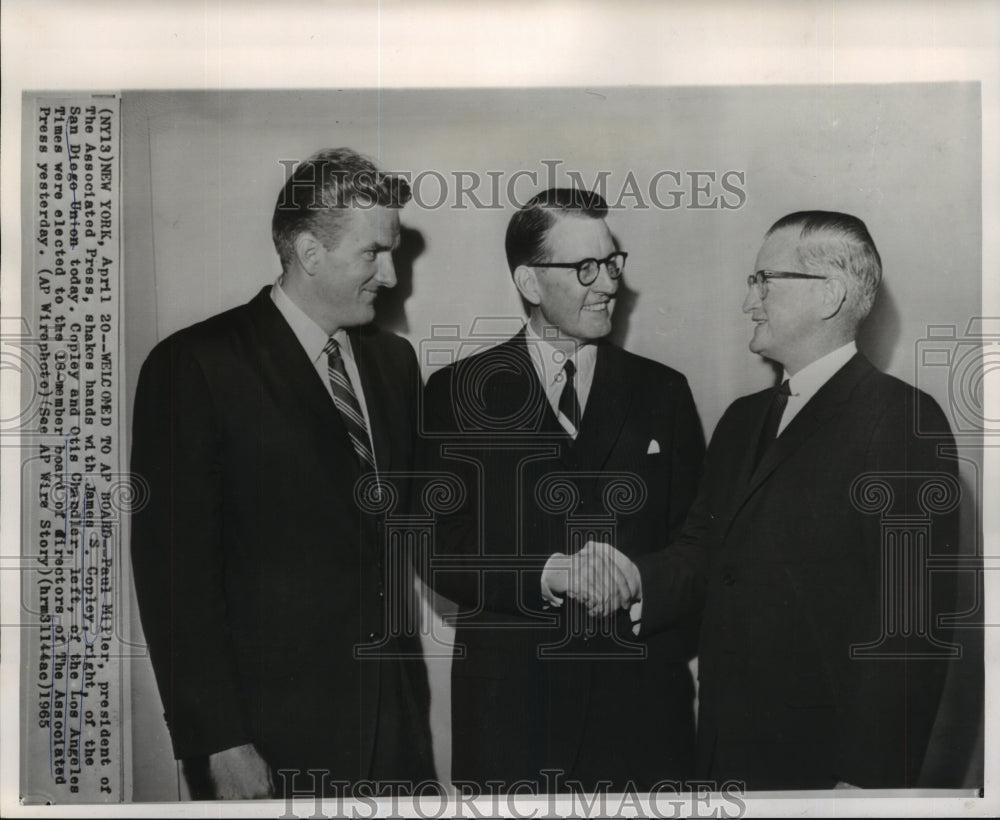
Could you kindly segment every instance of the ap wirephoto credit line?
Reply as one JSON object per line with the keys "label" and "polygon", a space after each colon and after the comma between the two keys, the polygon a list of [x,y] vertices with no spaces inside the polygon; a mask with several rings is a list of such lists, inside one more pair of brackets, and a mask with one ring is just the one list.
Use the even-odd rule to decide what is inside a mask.
{"label": "ap wirephoto credit line", "polygon": [[36,95],[25,99],[27,197],[23,204],[28,235],[22,306],[26,310],[21,338],[22,412],[14,422],[23,447],[22,476],[22,559],[26,564],[21,605],[26,627],[22,643],[22,799],[29,803],[118,802],[127,796],[129,740],[123,736],[123,705],[128,700],[128,657],[120,624],[126,623],[128,570],[120,562],[127,517],[134,495],[128,476],[121,396],[120,144],[119,97],[107,95]]}

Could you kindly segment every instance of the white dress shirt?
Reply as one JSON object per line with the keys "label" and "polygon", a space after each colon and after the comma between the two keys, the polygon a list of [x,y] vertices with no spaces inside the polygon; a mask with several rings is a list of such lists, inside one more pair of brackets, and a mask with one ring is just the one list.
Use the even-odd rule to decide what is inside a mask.
{"label": "white dress shirt", "polygon": [[539,336],[529,322],[526,326],[526,343],[530,357],[550,405],[564,429],[575,441],[578,432],[572,421],[558,411],[560,400],[565,383],[564,365],[567,359],[572,360],[576,368],[574,383],[581,414],[585,413],[586,405],[593,381],[597,354],[597,344],[582,344],[570,339],[562,338],[544,339]]}
{"label": "white dress shirt", "polygon": [[[281,287],[280,276],[271,289],[271,298],[277,308],[290,327],[306,353],[327,393],[333,402],[333,392],[329,381],[327,356],[323,352],[329,338],[325,331],[297,306]],[[369,443],[375,456],[374,444],[371,440],[371,425],[359,373],[349,337],[345,329],[339,329],[331,335],[339,345],[346,372],[359,403],[369,435]]]}
{"label": "white dress shirt", "polygon": [[847,344],[829,353],[806,366],[794,376],[790,376],[785,371],[784,378],[789,380],[790,394],[777,431],[778,435],[783,431],[804,406],[828,380],[848,362],[857,352],[856,344],[853,340]]}

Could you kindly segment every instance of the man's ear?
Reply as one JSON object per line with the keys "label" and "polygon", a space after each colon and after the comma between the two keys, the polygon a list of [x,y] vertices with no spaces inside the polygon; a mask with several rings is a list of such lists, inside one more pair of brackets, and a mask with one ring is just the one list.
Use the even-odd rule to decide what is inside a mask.
{"label": "man's ear", "polygon": [[541,300],[541,294],[535,269],[526,265],[520,265],[515,269],[513,277],[516,286],[523,298],[532,305],[536,306],[540,304]]}
{"label": "man's ear", "polygon": [[312,233],[308,231],[303,231],[296,236],[294,243],[295,254],[301,268],[309,275],[314,275],[317,270],[320,252],[323,247],[319,239]]}
{"label": "man's ear", "polygon": [[823,319],[830,319],[837,315],[843,308],[847,295],[847,286],[842,278],[836,276],[826,279],[822,284],[821,315]]}

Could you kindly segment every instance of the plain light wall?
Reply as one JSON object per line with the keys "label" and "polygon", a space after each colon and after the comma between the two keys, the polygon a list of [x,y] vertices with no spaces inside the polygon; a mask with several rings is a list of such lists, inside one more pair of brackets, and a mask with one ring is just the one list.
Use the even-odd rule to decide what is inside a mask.
{"label": "plain light wall", "polygon": [[[377,157],[383,168],[421,175],[420,196],[425,205],[439,198],[436,171],[447,181],[447,203],[433,209],[412,201],[400,215],[410,246],[420,248],[396,291],[380,296],[380,315],[418,349],[438,325],[456,325],[467,335],[477,317],[520,317],[522,308],[506,267],[502,239],[513,209],[506,186],[519,170],[537,173],[538,185],[523,177],[514,190],[520,201],[550,184],[550,169],[557,161],[555,183],[569,184],[568,170],[590,183],[604,170],[612,203],[633,176],[647,208],[628,195],[607,220],[620,245],[629,252],[626,287],[616,311],[616,338],[625,348],[676,367],[688,376],[707,436],[732,399],[773,383],[773,368],[746,349],[752,326],[741,310],[748,274],[766,228],[787,212],[814,208],[852,212],[866,221],[884,261],[884,286],[859,343],[876,365],[905,380],[921,384],[951,414],[951,388],[940,372],[918,367],[918,345],[932,325],[953,325],[959,337],[981,310],[981,182],[980,105],[978,84],[904,84],[871,86],[378,91],[156,92],[124,94],[126,340],[129,410],[139,367],[154,343],[180,328],[248,300],[280,270],[270,237],[270,218],[287,169],[278,161],[304,159],[321,147],[348,146]],[[177,799],[176,776],[148,663],[134,664],[136,799]],[[694,171],[743,173],[741,207],[695,209],[688,174]],[[435,740],[441,777],[447,778],[447,662],[433,661]],[[651,203],[647,185],[660,171],[678,171],[688,186],[680,207],[669,211]],[[491,201],[490,171],[500,180],[499,208],[454,207],[460,171],[480,174],[479,200]],[[970,493],[963,514],[970,539],[978,535],[976,500]],[[702,199],[738,200],[716,182]],[[661,176],[660,196],[666,205],[673,180]],[[976,487],[974,466],[962,469],[966,487]]]}

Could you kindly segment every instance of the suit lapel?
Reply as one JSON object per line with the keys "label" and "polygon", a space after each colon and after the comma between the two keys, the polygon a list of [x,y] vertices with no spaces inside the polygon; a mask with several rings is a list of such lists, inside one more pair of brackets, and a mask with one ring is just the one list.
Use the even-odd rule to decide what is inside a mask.
{"label": "suit lapel", "polygon": [[764,455],[756,469],[752,469],[752,460],[770,402],[771,393],[764,394],[768,400],[762,402],[758,420],[754,424],[755,436],[746,444],[743,465],[743,475],[749,476],[745,485],[741,482],[737,486],[744,486],[735,495],[736,502],[729,516],[727,528],[744,504],[781,464],[793,455],[819,430],[843,412],[857,383],[874,369],[862,354],[858,353],[828,380],[805,405],[777,438]]}
{"label": "suit lapel", "polygon": [[520,332],[496,349],[498,373],[494,383],[498,389],[490,397],[490,413],[498,418],[523,419],[517,426],[527,432],[549,434],[568,437],[547,399],[545,390],[529,353],[526,331],[523,327]]}
{"label": "suit lapel", "polygon": [[[340,415],[298,339],[271,299],[268,286],[249,305],[257,338],[263,378],[266,384],[274,386],[278,393],[277,401],[290,403],[303,412],[315,428],[317,445],[327,451],[327,462],[333,467],[353,462],[355,457],[346,428]],[[354,473],[336,468],[335,473],[353,485]]]}
{"label": "suit lapel", "polygon": [[605,464],[620,434],[635,395],[638,372],[633,361],[614,346],[599,342],[593,380],[577,437],[571,449],[571,458],[576,467],[588,469],[599,469]]}

